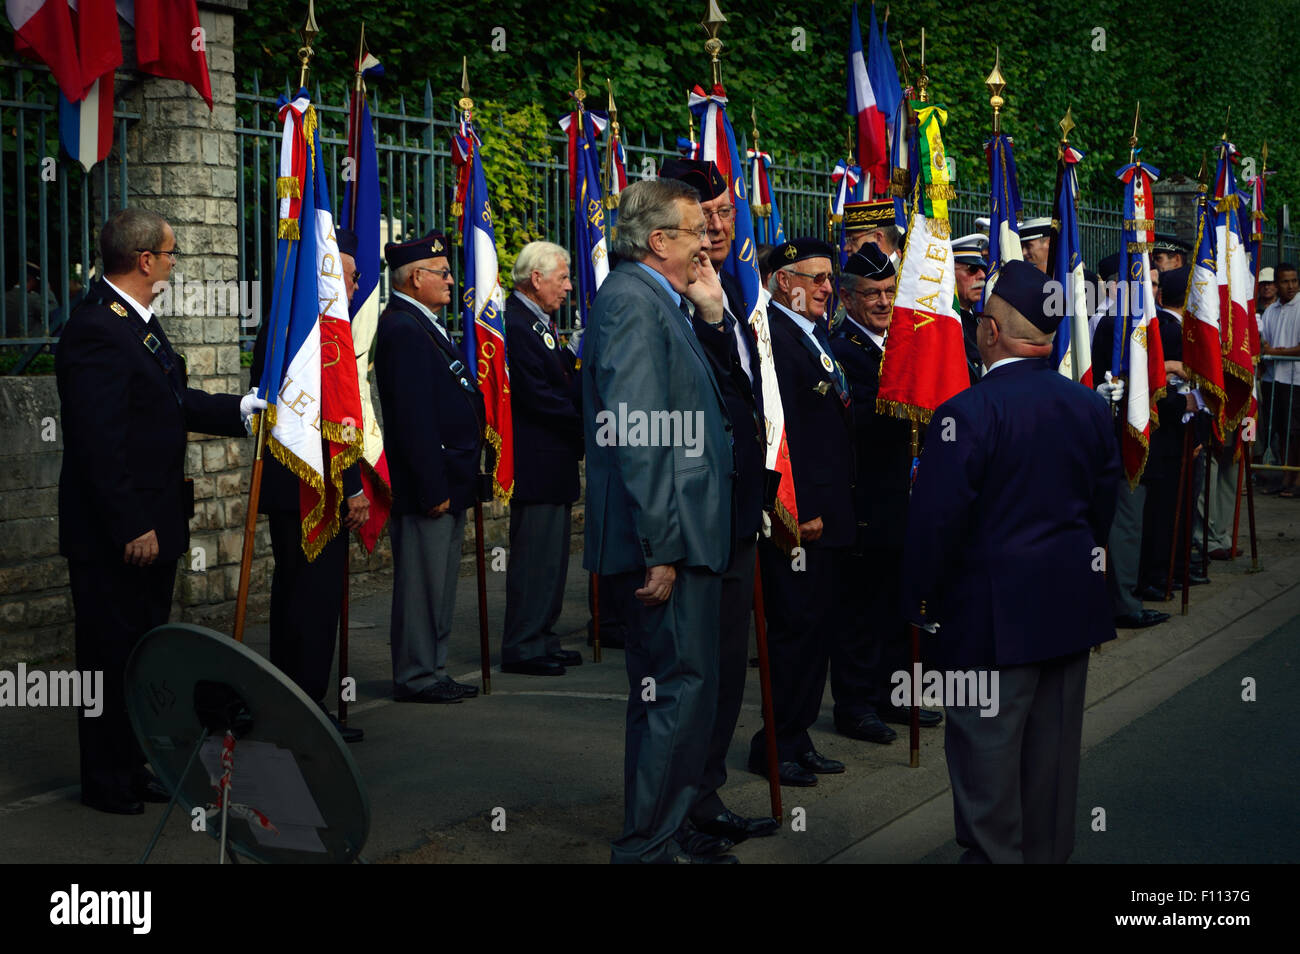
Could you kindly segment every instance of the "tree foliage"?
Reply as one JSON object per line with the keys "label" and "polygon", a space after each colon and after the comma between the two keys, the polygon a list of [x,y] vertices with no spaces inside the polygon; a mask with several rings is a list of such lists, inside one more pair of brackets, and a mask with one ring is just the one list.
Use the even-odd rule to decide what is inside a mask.
{"label": "tree foliage", "polygon": [[[1251,157],[1266,139],[1278,174],[1270,183],[1270,205],[1300,197],[1300,117],[1300,72],[1291,36],[1300,12],[1300,0],[1146,0],[1141,4],[1125,0],[899,0],[890,11],[889,32],[897,62],[901,38],[915,74],[924,26],[931,99],[949,107],[946,145],[959,164],[959,181],[970,186],[988,180],[981,145],[991,129],[985,80],[999,48],[1007,85],[1003,127],[1016,139],[1023,188],[1042,193],[1053,187],[1059,121],[1069,106],[1078,125],[1070,140],[1089,154],[1079,170],[1084,197],[1114,202],[1120,191],[1112,173],[1127,159],[1135,105],[1142,101],[1141,156],[1168,174],[1196,175],[1202,156],[1223,132]],[[578,53],[582,53],[592,108],[602,108],[606,78],[613,79],[622,124],[634,138],[641,132],[670,141],[687,129],[687,88],[710,80],[702,26],[706,0],[576,0],[554,5],[512,0],[452,4],[444,0],[318,0],[315,72],[322,77],[346,75],[363,19],[369,48],[385,62],[389,85],[416,93],[427,77],[449,107],[458,95],[462,55],[467,57],[472,93],[518,111],[533,106],[552,119],[565,109]],[[722,0],[723,77],[738,133],[748,132],[750,107],[756,107],[764,148],[782,162],[825,167],[843,151],[848,122],[843,110],[849,3],[778,0]],[[236,21],[236,68],[241,77],[261,68],[265,77],[292,74],[303,0],[259,0]]]}

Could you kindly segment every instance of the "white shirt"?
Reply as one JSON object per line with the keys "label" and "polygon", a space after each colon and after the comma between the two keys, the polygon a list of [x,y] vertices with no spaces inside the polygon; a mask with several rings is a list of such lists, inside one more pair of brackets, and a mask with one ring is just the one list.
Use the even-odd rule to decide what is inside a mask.
{"label": "white shirt", "polygon": [[747,329],[747,325],[732,307],[724,287],[723,292],[723,299],[724,309],[736,319],[733,331],[737,344],[739,358],[742,369],[751,383],[753,379],[750,367],[750,343]]}
{"label": "white shirt", "polygon": [[1023,356],[1013,356],[1004,358],[997,361],[991,366],[985,369],[983,373],[986,375],[998,368],[1005,365],[1030,359]]}
{"label": "white shirt", "polygon": [[832,358],[822,347],[815,334],[815,323],[809,319],[800,315],[773,299],[773,304],[790,316],[817,348],[820,353],[828,359]]}
{"label": "white shirt", "polygon": [[883,351],[885,347],[885,337],[877,334],[856,321],[851,315],[846,314],[845,318],[867,336]]}
{"label": "white shirt", "polygon": [[149,322],[153,314],[151,308],[144,305],[139,302],[130,295],[107,279],[106,277],[104,281],[112,290],[129,303],[146,324]]}
{"label": "white shirt", "polygon": [[414,305],[429,321],[438,332],[449,342],[451,342],[451,338],[432,310],[417,300],[394,289],[391,294],[395,297],[400,298]]}
{"label": "white shirt", "polygon": [[[1260,332],[1261,338],[1274,348],[1290,348],[1300,346],[1300,295],[1296,295],[1290,302],[1282,303],[1279,299],[1267,308],[1262,319]],[[1298,361],[1291,359],[1270,360],[1265,356],[1265,371],[1261,379],[1291,385],[1300,382],[1300,371],[1296,366]]]}

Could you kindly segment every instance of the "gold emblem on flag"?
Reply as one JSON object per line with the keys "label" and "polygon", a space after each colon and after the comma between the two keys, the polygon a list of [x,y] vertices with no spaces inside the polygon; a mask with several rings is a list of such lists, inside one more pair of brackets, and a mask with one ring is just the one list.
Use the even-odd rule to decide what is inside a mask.
{"label": "gold emblem on flag", "polygon": [[127,317],[128,313],[125,307],[120,303],[115,301],[110,304],[110,309],[116,314],[121,317]]}

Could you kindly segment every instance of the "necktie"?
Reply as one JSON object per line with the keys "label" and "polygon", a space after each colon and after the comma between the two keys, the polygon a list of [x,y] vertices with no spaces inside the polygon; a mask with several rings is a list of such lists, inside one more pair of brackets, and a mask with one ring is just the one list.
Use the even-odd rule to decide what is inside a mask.
{"label": "necktie", "polygon": [[834,374],[843,400],[847,403],[849,394],[846,382],[838,363],[834,359],[828,333],[820,323],[814,323],[814,335],[823,352],[831,362]]}

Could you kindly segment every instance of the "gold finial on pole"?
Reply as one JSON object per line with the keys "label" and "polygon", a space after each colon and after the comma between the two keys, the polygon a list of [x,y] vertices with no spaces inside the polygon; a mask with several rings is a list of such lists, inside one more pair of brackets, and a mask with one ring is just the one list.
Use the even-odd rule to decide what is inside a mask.
{"label": "gold finial on pole", "polygon": [[990,93],[990,104],[993,109],[993,122],[992,126],[993,136],[1000,135],[1000,110],[1005,102],[1002,93],[1006,86],[1005,80],[1000,71],[1000,47],[995,47],[995,63],[993,69],[987,77],[985,83]]}
{"label": "gold finial on pole", "polygon": [[309,68],[309,64],[314,52],[311,41],[322,32],[314,19],[314,0],[308,0],[308,11],[305,23],[300,31],[303,42],[297,53],[301,65],[299,83],[299,87],[305,87]]}
{"label": "gold finial on pole", "polygon": [[611,79],[607,77],[608,105],[611,127],[617,132],[617,114],[618,110],[615,102]]}
{"label": "gold finial on pole", "polygon": [[1061,129],[1061,137],[1058,149],[1058,159],[1064,159],[1065,151],[1068,146],[1068,138],[1072,130],[1077,127],[1072,118],[1072,107],[1068,106],[1066,115],[1058,124]]}
{"label": "gold finial on pole", "polygon": [[1267,166],[1268,150],[1267,142],[1264,140],[1261,150],[1261,169],[1260,176],[1262,177]]}
{"label": "gold finial on pole", "polygon": [[1138,101],[1135,111],[1134,121],[1132,134],[1129,138],[1130,152],[1130,163],[1135,162],[1138,139],[1137,133],[1140,117],[1140,101]]}
{"label": "gold finial on pole", "polygon": [[1224,131],[1221,137],[1223,141],[1227,141],[1227,134],[1231,111],[1231,105],[1229,104],[1225,118],[1225,122]]}
{"label": "gold finial on pole", "polygon": [[473,102],[469,95],[469,84],[467,70],[467,57],[463,55],[462,62],[462,74],[461,87],[463,95],[458,102],[458,107],[464,112],[470,112],[473,108]]}
{"label": "gold finial on pole", "polygon": [[886,10],[884,16],[883,23],[887,24],[890,12],[890,8],[887,3]]}
{"label": "gold finial on pole", "polygon": [[363,71],[363,61],[366,55],[365,38],[365,26],[363,21],[361,28],[357,55],[355,67],[354,88],[359,93],[363,90],[364,86]]}
{"label": "gold finial on pole", "polygon": [[926,71],[925,54],[925,28],[921,29],[921,55],[917,85],[917,96],[920,102],[928,102],[928,91],[929,79]]}
{"label": "gold finial on pole", "polygon": [[721,83],[720,60],[719,56],[724,44],[717,36],[720,25],[727,22],[727,18],[723,15],[716,0],[709,0],[708,11],[705,19],[702,23],[709,37],[705,44],[705,51],[711,56],[712,82],[715,86]]}
{"label": "gold finial on pole", "polygon": [[586,96],[586,92],[583,86],[583,71],[580,50],[577,59],[577,67],[575,72],[576,78],[576,87],[573,94],[579,105],[580,110],[583,102]]}

